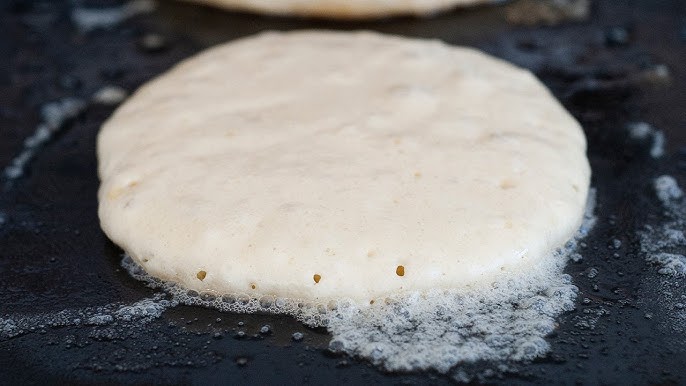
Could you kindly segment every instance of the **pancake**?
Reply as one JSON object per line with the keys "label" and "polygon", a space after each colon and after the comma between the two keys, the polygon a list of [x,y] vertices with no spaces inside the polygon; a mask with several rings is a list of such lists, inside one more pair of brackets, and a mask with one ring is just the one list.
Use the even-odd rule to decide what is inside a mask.
{"label": "pancake", "polygon": [[407,292],[487,286],[500,272],[526,273],[546,264],[552,253],[572,237],[582,221],[589,185],[590,169],[585,155],[586,141],[579,125],[531,73],[473,49],[366,32],[305,31],[285,33],[269,32],[218,46],[189,59],[141,88],[112,115],[98,136],[100,221],[104,232],[150,275],[195,291],[214,295],[243,294],[254,299],[270,296],[322,304],[344,298],[365,305],[377,298]]}
{"label": "pancake", "polygon": [[187,0],[193,2],[210,5],[231,10],[242,10],[270,15],[283,16],[299,16],[338,19],[366,19],[406,15],[427,16],[457,7],[493,2],[495,0],[282,0],[278,1],[268,0]]}

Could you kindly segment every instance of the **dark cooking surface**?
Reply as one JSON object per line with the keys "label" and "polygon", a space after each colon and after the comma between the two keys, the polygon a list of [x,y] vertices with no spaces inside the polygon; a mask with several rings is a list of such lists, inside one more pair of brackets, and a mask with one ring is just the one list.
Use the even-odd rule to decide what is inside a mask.
{"label": "dark cooking surface", "polygon": [[[473,45],[534,70],[582,123],[588,136],[594,186],[598,189],[598,224],[586,241],[583,260],[566,268],[580,289],[576,310],[559,317],[560,328],[550,339],[552,352],[534,363],[517,365],[503,378],[488,379],[496,383],[686,383],[686,336],[667,322],[657,291],[647,285],[659,276],[639,253],[636,231],[642,224],[660,222],[662,210],[649,187],[654,177],[668,172],[685,184],[686,152],[677,151],[686,141],[686,3],[681,1],[606,1],[596,1],[590,22],[545,28],[514,27],[505,23],[503,7],[453,12],[430,20],[403,19],[344,25],[312,21],[278,19],[228,13],[167,1],[153,14],[136,17],[108,30],[80,33],[68,19],[75,1],[6,2],[0,10],[0,162],[2,168],[21,151],[22,141],[36,130],[41,104],[67,96],[87,97],[106,84],[118,85],[130,90],[189,55],[209,45],[261,30],[315,27],[367,29],[425,37],[439,37],[451,43]],[[59,382],[74,384],[98,382],[157,383],[269,383],[290,384],[335,382],[366,383],[446,383],[450,380],[435,374],[391,375],[381,373],[364,362],[325,353],[327,333],[307,329],[287,317],[256,315],[231,315],[194,307],[175,307],[147,325],[112,334],[94,333],[95,327],[38,328],[0,343],[0,384]],[[117,303],[130,304],[155,293],[120,270],[120,252],[99,230],[96,209],[97,176],[94,142],[98,128],[112,111],[110,107],[90,106],[42,149],[26,169],[26,175],[14,182],[0,176],[0,181],[0,259],[0,317],[46,313]],[[646,144],[628,140],[624,127],[630,121],[647,121],[666,133],[668,154],[657,162],[649,157]],[[141,38],[151,32],[167,39],[161,47],[143,48]],[[594,329],[578,327],[578,318],[601,311]],[[655,75],[656,64],[670,68],[670,81]],[[108,7],[118,2],[102,0],[82,2],[87,6]],[[303,342],[291,342],[291,334],[297,330],[306,333]],[[258,334],[264,324],[270,324],[272,334]],[[621,248],[609,249],[613,239],[621,240]],[[248,338],[233,339],[237,331],[246,331]],[[592,266],[600,273],[592,279],[588,273]]]}

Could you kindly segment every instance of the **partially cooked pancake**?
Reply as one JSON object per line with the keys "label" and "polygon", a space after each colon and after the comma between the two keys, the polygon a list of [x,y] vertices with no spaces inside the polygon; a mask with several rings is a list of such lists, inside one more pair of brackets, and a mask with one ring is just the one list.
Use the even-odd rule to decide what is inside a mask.
{"label": "partially cooked pancake", "polygon": [[406,291],[465,287],[485,283],[502,270],[524,272],[548,258],[552,251],[571,238],[580,223],[588,191],[590,170],[585,154],[585,139],[578,124],[531,73],[472,49],[371,33],[296,32],[261,34],[210,49],[186,61],[140,89],[105,124],[98,138],[100,219],[105,232],[153,276],[199,291],[217,294],[244,293],[252,297],[267,295],[317,302],[346,298],[366,303],[379,296]]}

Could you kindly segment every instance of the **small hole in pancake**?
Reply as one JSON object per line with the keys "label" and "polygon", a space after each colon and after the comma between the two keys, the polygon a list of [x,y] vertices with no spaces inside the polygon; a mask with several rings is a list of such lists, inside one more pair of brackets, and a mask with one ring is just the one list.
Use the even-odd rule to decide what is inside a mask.
{"label": "small hole in pancake", "polygon": [[198,272],[197,275],[196,275],[199,280],[204,280],[207,274],[206,271],[202,270]]}
{"label": "small hole in pancake", "polygon": [[370,300],[369,304],[371,305],[374,304],[375,301],[373,300],[374,299]]}
{"label": "small hole in pancake", "polygon": [[250,284],[252,285],[250,285],[253,290],[256,289],[256,284],[252,283]]}
{"label": "small hole in pancake", "polygon": [[404,266],[400,265],[396,267],[396,274],[399,276],[404,276],[405,272],[405,270]]}
{"label": "small hole in pancake", "polygon": [[321,275],[317,274],[314,274],[313,279],[315,283],[319,283],[321,279]]}

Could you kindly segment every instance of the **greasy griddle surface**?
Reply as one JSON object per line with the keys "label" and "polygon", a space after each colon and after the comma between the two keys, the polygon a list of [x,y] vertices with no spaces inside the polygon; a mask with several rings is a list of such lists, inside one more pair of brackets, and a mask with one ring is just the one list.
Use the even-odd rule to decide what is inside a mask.
{"label": "greasy griddle surface", "polygon": [[[566,268],[580,289],[576,310],[559,317],[559,329],[549,339],[553,349],[548,357],[513,367],[513,372],[489,381],[507,384],[534,383],[677,383],[686,381],[684,335],[666,328],[655,292],[642,287],[646,277],[656,276],[656,268],[646,265],[638,250],[636,230],[647,223],[659,221],[660,208],[649,189],[654,176],[669,173],[683,180],[680,167],[686,159],[677,149],[686,144],[684,104],[686,97],[686,7],[679,0],[656,2],[647,0],[630,2],[597,1],[590,22],[549,27],[530,28],[507,25],[503,8],[489,7],[454,12],[427,20],[407,18],[355,24],[272,18],[226,12],[166,1],[155,13],[130,20],[109,30],[80,33],[68,20],[72,2],[9,2],[0,11],[0,23],[5,31],[0,44],[0,114],[0,166],[4,166],[21,151],[22,141],[36,129],[41,104],[67,96],[87,96],[108,83],[132,90],[185,57],[211,45],[266,29],[324,28],[369,29],[412,36],[440,38],[450,43],[474,46],[534,70],[583,125],[588,137],[594,185],[598,190],[598,224],[586,241],[583,260]],[[446,383],[450,380],[435,374],[383,374],[362,361],[326,354],[326,331],[306,329],[288,317],[261,315],[230,315],[195,307],[176,307],[128,337],[94,338],[87,327],[43,328],[0,343],[0,384],[59,382],[195,383],[222,382],[301,384],[305,382],[406,383]],[[0,316],[52,312],[120,302],[132,303],[156,292],[129,277],[119,266],[121,251],[103,236],[97,220],[95,138],[99,127],[112,111],[111,107],[91,106],[41,150],[24,177],[12,182],[1,179],[0,208],[7,221],[0,228]],[[667,133],[669,155],[658,161],[649,158],[646,145],[627,140],[625,124],[631,121],[648,121]],[[162,48],[142,49],[139,40],[147,33],[161,34],[167,40]],[[606,41],[609,28],[623,26],[630,35],[625,45]],[[577,327],[578,317],[606,309],[593,329]],[[657,63],[671,68],[671,80],[655,79],[649,73]],[[303,342],[291,342],[291,334],[297,330],[306,333]],[[257,334],[264,324],[271,325],[272,334]],[[114,5],[113,1],[93,1],[90,6]],[[233,339],[237,330],[245,331],[249,338]],[[616,238],[623,243],[619,249],[608,248]],[[589,279],[589,268],[597,268],[599,275]]]}

